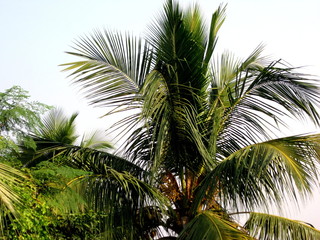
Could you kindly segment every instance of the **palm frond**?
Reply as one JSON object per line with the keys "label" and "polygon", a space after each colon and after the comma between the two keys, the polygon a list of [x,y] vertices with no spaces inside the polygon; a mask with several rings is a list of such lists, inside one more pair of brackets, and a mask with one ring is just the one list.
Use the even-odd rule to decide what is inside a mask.
{"label": "palm frond", "polygon": [[152,65],[152,52],[147,44],[141,40],[126,34],[116,33],[105,30],[103,32],[95,31],[93,35],[89,37],[83,37],[80,41],[76,42],[75,52],[67,52],[70,54],[86,59],[82,61],[65,64],[61,66],[68,66],[63,70],[72,70],[71,76],[75,77],[73,82],[78,84],[84,89],[86,89],[85,95],[90,100],[91,104],[100,105],[116,106],[129,104],[136,101],[139,88],[143,83],[146,75]]}
{"label": "palm frond", "polygon": [[277,67],[275,64],[272,64],[258,73],[246,91],[251,93],[251,94],[259,98],[272,101],[282,106],[294,117],[302,118],[306,116],[316,124],[319,124],[319,116],[315,108],[319,99],[317,92],[318,88],[314,80],[307,79],[302,74],[294,73],[294,69],[286,67],[282,68]]}
{"label": "palm frond", "polygon": [[218,36],[217,35],[220,28],[225,20],[226,10],[226,6],[220,5],[217,10],[213,13],[211,20],[210,29],[207,45],[206,52],[204,60],[205,65],[206,64],[208,64],[212,57],[212,55],[216,46],[218,38]]}
{"label": "palm frond", "polygon": [[85,148],[90,148],[100,150],[108,150],[113,148],[112,144],[104,139],[106,137],[104,136],[103,136],[101,132],[97,131],[96,131],[91,134],[92,135],[87,136],[84,134],[80,143],[80,147]]}
{"label": "palm frond", "polygon": [[57,142],[51,140],[38,138],[34,138],[40,150],[36,151],[33,157],[24,165],[28,166],[40,160],[53,160],[62,157],[61,161],[65,164],[78,169],[83,169],[81,170],[97,173],[100,171],[99,169],[104,167],[104,165],[111,167],[116,170],[121,172],[124,171],[129,172],[134,175],[142,177],[148,175],[143,169],[129,161],[125,159],[115,155],[108,153],[104,151],[97,150],[90,148],[83,148],[79,146],[72,145],[68,145]]}
{"label": "palm frond", "polygon": [[24,183],[27,178],[25,174],[20,171],[10,166],[0,162],[0,223],[0,237],[6,237],[4,231],[10,221],[14,219],[19,219],[21,211],[21,207],[23,206],[24,200],[21,194],[25,189]]}
{"label": "palm frond", "polygon": [[113,239],[117,233],[127,237],[127,231],[129,234],[129,239],[136,239],[152,229],[157,229],[162,223],[162,216],[168,209],[169,204],[167,200],[157,189],[138,179],[127,172],[119,172],[105,165],[99,169],[99,174],[93,174],[84,176],[73,180],[70,184],[78,192],[87,200],[88,206],[105,215],[104,221],[105,237],[110,237]]}
{"label": "palm frond", "polygon": [[199,208],[199,204],[210,204],[211,199],[218,194],[220,202],[225,206],[231,206],[237,208],[253,209],[258,206],[267,208],[269,203],[278,205],[289,199],[297,200],[298,193],[304,196],[310,193],[312,184],[316,183],[318,173],[316,159],[320,158],[319,145],[320,135],[312,135],[310,136],[297,136],[273,140],[248,146],[230,155],[221,161],[205,178],[200,185],[196,194],[195,209]]}
{"label": "palm frond", "polygon": [[[179,89],[179,86],[187,86],[192,88],[196,95],[202,96],[205,92],[208,83],[206,76],[207,66],[202,65],[206,48],[206,45],[204,45],[203,26],[198,17],[197,8],[191,13],[186,13],[180,8],[179,4],[169,0],[166,2],[164,11],[157,21],[149,27],[149,33],[147,37],[148,41],[154,49],[156,54],[157,63],[155,69],[162,73],[170,89],[171,94],[178,94],[180,98],[184,98],[193,101],[192,98],[188,92],[184,93],[182,89]],[[191,24],[192,21],[197,21],[197,24]],[[197,31],[193,31],[194,27],[196,27]]]}
{"label": "palm frond", "polygon": [[0,164],[0,180],[1,178],[0,187],[0,204],[3,204],[11,213],[16,214],[15,204],[21,204],[21,199],[19,195],[13,187],[13,186],[17,186],[22,185],[23,180],[27,177],[20,171],[8,165],[1,163]]}
{"label": "palm frond", "polygon": [[301,221],[293,220],[286,218],[278,216],[263,213],[251,212],[250,217],[245,224],[245,228],[249,230],[249,234],[259,239],[264,239],[273,240],[284,239],[291,240],[302,239],[315,240],[320,238],[320,231],[316,229],[311,225]]}
{"label": "palm frond", "polygon": [[[262,68],[265,60],[265,58],[260,56],[264,48],[263,45],[260,45],[244,60],[236,58],[233,54],[228,51],[222,52],[220,59],[218,58],[213,62],[212,69],[213,77],[212,81],[213,86],[217,86],[220,93],[219,95],[224,94],[226,90],[235,95],[235,97],[240,97],[242,94],[241,89],[242,91],[246,88],[243,81],[246,81],[246,72],[251,69],[257,69]],[[226,88],[230,88],[228,91]]]}
{"label": "palm frond", "polygon": [[[233,111],[237,112],[233,105],[237,104],[247,87],[248,71],[251,69],[258,69],[264,60],[260,55],[263,49],[261,44],[243,61],[234,57],[234,55],[228,52],[224,52],[220,57],[213,61],[211,72],[212,77],[211,81],[211,89],[209,89],[208,110],[205,109],[202,115],[206,116],[203,121],[205,131],[204,135],[208,136],[208,143],[209,151],[214,157],[220,147],[220,155],[225,149],[229,149],[229,153],[237,150],[244,146],[248,145],[258,139],[264,139],[268,137],[264,130],[271,128],[270,123],[263,117],[258,114],[254,114],[250,111],[245,110],[243,114],[243,118],[236,117],[229,121],[228,114]],[[225,130],[230,125],[233,127]],[[267,114],[272,115],[267,111],[265,110]],[[261,104],[256,101],[256,105]],[[236,140],[232,139],[237,136]]]}
{"label": "palm frond", "polygon": [[184,230],[180,234],[178,239],[185,240],[199,239],[200,240],[210,239],[219,240],[253,240],[253,238],[248,235],[244,232],[237,229],[237,225],[225,219],[213,211],[208,210],[200,213],[191,221],[185,226]]}
{"label": "palm frond", "polygon": [[[221,123],[220,140],[220,144],[224,147],[224,151],[233,152],[242,147],[253,143],[270,139],[270,134],[275,130],[279,129],[279,125],[285,125],[282,119],[285,115],[300,119],[309,119],[317,125],[319,124],[319,115],[316,110],[318,106],[319,98],[317,91],[317,87],[314,81],[305,79],[303,76],[290,72],[290,69],[276,67],[273,65],[260,69],[249,70],[245,78],[233,85],[229,84],[230,89],[224,99],[224,115]],[[242,139],[235,139],[235,136],[242,136]]]}
{"label": "palm frond", "polygon": [[170,129],[170,121],[172,118],[172,107],[170,104],[169,92],[168,87],[162,75],[155,71],[149,75],[146,81],[146,84],[143,89],[144,102],[142,112],[142,116],[145,121],[145,126],[147,131],[151,132],[150,137],[150,156],[152,156],[152,172],[157,171],[159,166],[165,158],[167,153],[165,152],[168,150],[167,145],[171,136],[169,131]]}

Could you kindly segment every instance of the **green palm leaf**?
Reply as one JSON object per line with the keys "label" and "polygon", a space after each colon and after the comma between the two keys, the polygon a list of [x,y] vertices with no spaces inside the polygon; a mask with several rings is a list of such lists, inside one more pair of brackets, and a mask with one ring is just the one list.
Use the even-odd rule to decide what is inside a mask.
{"label": "green palm leaf", "polygon": [[20,194],[25,190],[24,182],[27,178],[22,172],[10,166],[0,162],[0,222],[0,235],[5,236],[3,231],[7,225],[13,218],[19,219],[21,207],[23,206],[23,198]]}
{"label": "green palm leaf", "polygon": [[272,240],[283,239],[291,240],[302,239],[315,240],[320,238],[320,231],[316,229],[312,226],[304,222],[268,214],[252,212],[250,213],[250,217],[244,226],[247,228],[251,235],[263,240],[264,239]]}
{"label": "green palm leaf", "polygon": [[33,156],[25,165],[28,166],[40,160],[51,160],[55,158],[61,159],[60,161],[65,164],[75,168],[80,169],[91,172],[99,172],[100,168],[104,168],[104,166],[112,167],[114,169],[118,171],[124,171],[132,173],[136,176],[140,176],[147,175],[146,171],[141,168],[133,163],[119,156],[102,151],[90,148],[84,148],[80,146],[73,145],[69,145],[57,142],[51,140],[34,137],[34,140],[39,148],[39,150],[35,152]]}
{"label": "green palm leaf", "polygon": [[[278,129],[279,124],[285,125],[282,119],[285,116],[290,115],[295,118],[302,119],[308,118],[317,125],[319,122],[319,116],[316,110],[319,99],[318,100],[317,88],[315,84],[299,75],[288,72],[290,69],[281,69],[277,68],[273,65],[258,70],[250,71],[241,81],[236,84],[228,84],[229,89],[224,95],[220,94],[219,97],[224,99],[221,107],[223,112],[222,119],[218,136],[221,146],[223,146],[222,153],[226,151],[229,154],[244,146],[257,142],[263,141],[270,138],[270,133]],[[235,136],[242,136],[242,138],[235,139]]]}
{"label": "green palm leaf", "polygon": [[96,149],[96,150],[100,149],[101,151],[105,151],[113,148],[112,144],[104,139],[105,137],[101,132],[97,131],[95,131],[90,135],[86,135],[84,134],[80,143],[80,147],[87,148]]}
{"label": "green palm leaf", "polygon": [[137,94],[141,85],[142,85],[146,75],[152,65],[152,53],[149,46],[141,40],[130,36],[127,34],[116,33],[105,30],[103,32],[97,31],[90,37],[85,37],[76,43],[75,52],[68,52],[68,53],[85,59],[87,60],[61,65],[68,66],[65,70],[72,70],[71,76],[75,77],[75,82],[86,89],[86,97],[90,100],[92,104],[101,105],[105,104],[117,106],[123,104],[129,104],[137,100]]}
{"label": "green palm leaf", "polygon": [[0,176],[1,180],[0,185],[0,203],[2,204],[14,214],[16,214],[15,204],[21,204],[21,199],[19,195],[14,189],[12,186],[16,186],[23,185],[21,184],[26,177],[23,173],[16,169],[5,164],[1,163],[0,164]]}
{"label": "green palm leaf", "polygon": [[168,209],[169,205],[167,199],[155,188],[140,180],[127,172],[119,172],[105,165],[99,168],[99,174],[93,174],[80,177],[72,181],[72,188],[81,194],[86,199],[88,206],[104,215],[102,222],[105,230],[104,235],[107,239],[115,239],[119,234],[122,238],[129,239],[138,239],[152,229],[159,231],[159,226],[163,224],[161,219]]}
{"label": "green palm leaf", "polygon": [[200,240],[210,239],[215,240],[253,240],[253,238],[249,236],[246,232],[241,231],[237,228],[237,224],[236,224],[225,219],[213,211],[204,211],[197,215],[190,223],[186,225],[184,229],[181,233],[178,239],[185,240],[199,239]]}
{"label": "green palm leaf", "polygon": [[[221,203],[226,206],[231,205],[236,208],[244,207],[251,210],[255,207],[268,207],[268,204],[281,204],[286,200],[286,196],[295,200],[297,192],[304,195],[310,193],[312,184],[316,184],[317,174],[318,174],[314,159],[319,159],[319,135],[312,135],[310,136],[297,136],[273,140],[248,146],[237,151],[222,160],[205,178],[200,185],[196,197],[194,208],[196,210],[203,199],[208,199],[201,204],[209,204],[212,197],[216,197],[213,193],[218,194]],[[286,194],[282,193],[286,190]]]}
{"label": "green palm leaf", "polygon": [[212,57],[212,55],[216,46],[218,38],[217,35],[220,28],[225,20],[226,14],[225,16],[226,6],[221,5],[213,14],[211,20],[209,36],[208,38],[207,45],[206,53],[204,61],[205,64],[208,64]]}

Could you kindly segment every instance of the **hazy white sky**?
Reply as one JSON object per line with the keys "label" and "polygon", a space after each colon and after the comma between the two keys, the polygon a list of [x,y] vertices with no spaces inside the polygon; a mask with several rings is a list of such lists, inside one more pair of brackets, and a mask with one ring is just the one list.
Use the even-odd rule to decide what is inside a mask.
{"label": "hazy white sky", "polygon": [[[85,102],[74,86],[70,86],[70,80],[66,79],[67,73],[62,73],[59,64],[77,60],[67,55],[63,52],[71,50],[72,42],[80,36],[91,33],[93,29],[107,27],[105,28],[125,30],[141,36],[145,31],[147,26],[160,10],[163,4],[164,0],[66,0],[45,1],[41,0],[0,0],[0,69],[1,73],[0,92],[14,85],[19,85],[30,92],[33,99],[51,105],[62,107],[69,113],[80,110],[80,127],[90,130],[96,128],[96,124],[92,124],[101,111],[87,107]],[[221,3],[227,3],[227,18],[220,32],[218,47],[220,51],[230,50],[240,57],[246,57],[260,43],[266,44],[265,55],[270,55],[274,60],[283,59],[294,66],[307,66],[301,71],[320,76],[320,0],[231,0],[227,1],[213,0],[179,0],[182,4],[198,3],[209,20],[210,16]],[[316,200],[306,205],[298,215],[293,209],[293,217],[309,222],[320,228],[320,196],[316,195]],[[304,128],[309,130],[306,125],[301,125],[300,132]],[[104,119],[106,125],[108,120]]]}

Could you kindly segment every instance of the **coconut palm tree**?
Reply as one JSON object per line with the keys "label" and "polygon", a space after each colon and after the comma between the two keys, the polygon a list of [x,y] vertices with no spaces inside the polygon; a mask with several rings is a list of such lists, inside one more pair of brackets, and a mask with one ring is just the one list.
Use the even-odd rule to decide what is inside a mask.
{"label": "coconut palm tree", "polygon": [[[225,19],[225,7],[221,6],[214,12],[209,25],[204,22],[197,6],[184,10],[175,1],[167,0],[159,18],[150,25],[148,33],[144,39],[134,37],[129,34],[106,30],[96,31],[90,36],[83,37],[75,44],[74,51],[68,53],[83,59],[64,65],[74,78],[74,82],[83,88],[91,104],[102,107],[115,107],[107,116],[115,112],[128,111],[127,117],[119,121],[115,127],[123,129],[123,136],[129,135],[122,150],[113,155],[94,150],[86,151],[69,147],[68,154],[79,167],[94,173],[81,179],[82,191],[93,208],[106,214],[103,232],[111,239],[149,239],[153,238],[176,239],[319,239],[320,231],[305,223],[270,214],[270,206],[278,206],[310,193],[312,184],[317,182],[317,162],[319,158],[319,135],[303,135],[278,138],[280,126],[286,125],[283,116],[300,119],[308,119],[318,126],[320,118],[316,110],[319,103],[318,89],[315,82],[279,61],[269,62],[261,56],[262,47],[258,46],[245,60],[239,60],[227,51],[220,56],[214,55],[218,38],[217,34]],[[235,214],[249,214],[248,220],[243,226],[234,219]]]}
{"label": "coconut palm tree", "polygon": [[[41,121],[41,125],[38,126],[34,132],[30,134],[36,146],[35,148],[30,148],[21,146],[24,151],[22,158],[26,161],[24,166],[29,167],[44,160],[47,160],[60,153],[59,146],[64,145],[78,146],[80,148],[87,148],[98,149],[105,151],[112,148],[112,146],[109,142],[105,140],[103,134],[97,130],[90,134],[83,134],[83,135],[79,143],[77,141],[79,137],[76,131],[76,119],[79,113],[73,113],[70,117],[66,116],[62,109],[54,108],[48,112],[48,113]],[[62,150],[63,153],[63,147]]]}

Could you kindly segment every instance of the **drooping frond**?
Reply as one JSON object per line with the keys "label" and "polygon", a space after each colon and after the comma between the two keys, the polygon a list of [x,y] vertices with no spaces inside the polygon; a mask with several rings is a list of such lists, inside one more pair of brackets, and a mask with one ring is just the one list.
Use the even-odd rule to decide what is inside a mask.
{"label": "drooping frond", "polygon": [[10,166],[0,162],[0,236],[3,237],[3,231],[7,225],[11,220],[20,216],[20,210],[23,205],[23,198],[20,194],[25,186],[23,184],[27,177],[20,171]]}
{"label": "drooping frond", "polygon": [[105,166],[111,167],[116,170],[121,172],[122,171],[130,172],[132,174],[140,177],[144,174],[146,174],[144,170],[131,162],[125,159],[115,155],[102,151],[97,150],[90,148],[83,148],[79,146],[62,144],[62,143],[51,141],[51,140],[34,137],[34,141],[35,141],[40,150],[36,151],[33,157],[25,164],[26,166],[33,165],[34,162],[39,162],[39,160],[56,158],[63,157],[62,161],[66,164],[75,168],[81,169],[86,171],[95,172],[99,172],[99,169]]}
{"label": "drooping frond", "polygon": [[[278,104],[280,106],[284,107],[291,116],[302,119],[306,117],[313,121],[315,124],[319,125],[319,116],[316,110],[316,107],[319,101],[318,92],[318,88],[314,81],[310,79],[306,79],[302,74],[294,73],[294,69],[286,67],[280,68],[274,63],[253,75],[254,79],[250,84],[250,85],[247,89],[247,93],[260,99],[268,100]],[[283,115],[285,115],[285,110]]]}
{"label": "drooping frond", "polygon": [[103,227],[105,230],[102,235],[108,239],[117,239],[117,236],[121,236],[122,239],[142,239],[147,236],[150,229],[157,230],[162,223],[162,214],[166,212],[169,205],[165,197],[155,188],[140,180],[127,172],[119,172],[105,165],[99,169],[99,174],[87,175],[76,179],[70,182],[75,190],[85,197],[89,206],[96,211],[104,213],[102,220]]}
{"label": "drooping frond", "polygon": [[311,225],[301,221],[293,220],[286,218],[278,216],[263,213],[251,212],[250,217],[245,224],[245,228],[249,231],[250,235],[262,240],[275,240],[282,239],[293,240],[302,239],[315,240],[320,239],[320,231],[316,229]]}
{"label": "drooping frond", "polygon": [[22,182],[26,177],[23,173],[16,169],[5,164],[1,163],[0,164],[0,180],[1,178],[0,185],[0,204],[5,206],[5,208],[9,209],[11,213],[16,214],[15,205],[16,204],[21,204],[21,200],[18,193],[14,190],[13,186],[21,185]]}
{"label": "drooping frond", "polygon": [[[139,142],[134,141],[134,145],[130,143],[130,147],[128,149],[128,153],[135,149],[144,149],[144,151],[148,151],[148,160],[152,159],[151,169],[157,169],[166,156],[167,147],[170,137],[170,122],[172,118],[172,107],[170,103],[170,93],[166,82],[162,74],[157,71],[152,71],[147,77],[145,83],[142,88],[141,91],[144,101],[141,114],[141,118],[144,120],[142,128],[146,135],[147,139],[143,139],[137,138],[141,141]],[[135,161],[139,160],[139,156],[135,154]],[[137,131],[132,135],[135,136]]]}
{"label": "drooping frond", "polygon": [[185,240],[191,240],[195,239],[202,240],[208,239],[217,240],[253,240],[253,238],[248,235],[244,232],[237,229],[237,225],[234,223],[225,219],[220,215],[212,211],[204,211],[199,214],[195,217],[194,217],[192,221],[186,225],[184,229],[181,233],[178,239]]}
{"label": "drooping frond", "polygon": [[[268,204],[280,204],[289,199],[295,200],[298,192],[303,195],[310,193],[312,184],[316,181],[318,173],[316,163],[313,161],[320,158],[319,145],[320,135],[312,135],[310,136],[297,136],[273,140],[248,146],[237,151],[222,160],[205,178],[200,185],[196,197],[196,203],[195,208],[198,208],[199,204],[209,204],[214,194],[219,195],[219,201],[225,205],[230,205],[235,208],[244,208],[252,210],[256,207],[268,207]],[[204,199],[208,200],[201,202]]]}

